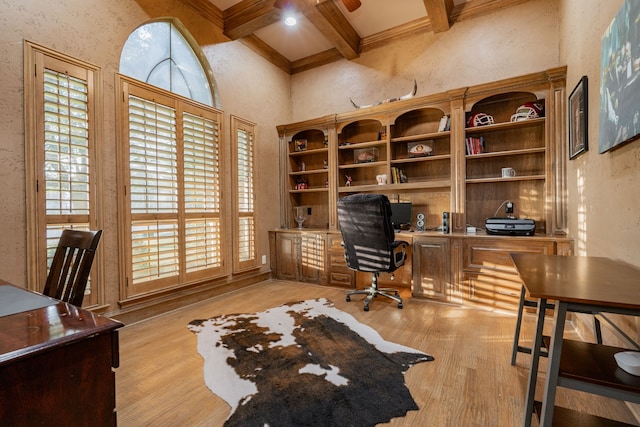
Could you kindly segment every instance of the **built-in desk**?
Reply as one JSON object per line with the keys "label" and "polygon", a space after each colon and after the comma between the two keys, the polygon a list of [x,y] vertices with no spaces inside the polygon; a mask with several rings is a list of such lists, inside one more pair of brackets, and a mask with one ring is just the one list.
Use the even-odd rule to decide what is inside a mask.
{"label": "built-in desk", "polygon": [[115,397],[115,375],[113,368],[118,367],[118,328],[123,327],[121,323],[69,304],[16,287],[0,280],[0,426],[116,426]]}
{"label": "built-in desk", "polygon": [[[472,234],[445,234],[435,231],[402,231],[395,234],[396,240],[404,240],[410,243],[409,258],[401,268],[394,273],[395,281],[390,281],[390,274],[382,274],[379,281],[381,285],[399,289],[405,298],[410,296],[495,310],[516,311],[518,306],[521,283],[509,254],[513,252],[546,254],[573,255],[573,241],[563,236],[493,236],[480,232]],[[342,239],[339,231],[307,228],[274,230],[269,232],[272,275],[277,279],[290,280],[349,288],[364,287],[371,279],[370,274],[357,273],[347,268],[344,258],[344,251],[340,244]]]}
{"label": "built-in desk", "polygon": [[[536,330],[530,368],[523,425],[530,427],[534,410],[540,415],[540,426],[563,425],[613,425],[612,421],[573,412],[564,408],[554,408],[556,389],[559,386],[596,394],[631,402],[640,403],[640,378],[627,373],[618,367],[613,354],[626,349],[562,339],[567,313],[572,311],[586,313],[609,312],[636,316],[640,315],[640,293],[637,288],[640,270],[623,263],[606,258],[590,257],[564,257],[528,254],[511,254],[512,258],[523,284],[532,298],[539,299]],[[534,399],[540,357],[546,304],[548,300],[556,300],[543,399],[541,403]]]}

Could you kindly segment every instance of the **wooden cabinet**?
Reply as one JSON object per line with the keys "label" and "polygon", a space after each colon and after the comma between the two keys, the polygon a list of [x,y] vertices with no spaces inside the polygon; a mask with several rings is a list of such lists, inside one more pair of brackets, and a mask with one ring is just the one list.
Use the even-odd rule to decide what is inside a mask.
{"label": "wooden cabinet", "polygon": [[333,126],[333,121],[325,118],[292,125],[278,126],[281,142],[281,164],[286,166],[282,172],[281,189],[283,204],[281,214],[281,225],[285,228],[296,227],[295,214],[295,207],[306,207],[310,213],[302,226],[308,228],[317,228],[324,229],[335,228],[335,220],[331,220],[331,212],[336,209],[329,196],[334,187],[333,180],[329,178],[330,170],[330,142]]}
{"label": "wooden cabinet", "polygon": [[342,235],[338,232],[330,232],[328,235],[328,268],[327,277],[328,285],[348,288],[350,289],[355,288],[355,271],[347,267],[344,250],[342,244]]}
{"label": "wooden cabinet", "polygon": [[[540,72],[422,97],[393,102],[278,127],[281,143],[281,164],[286,166],[281,172],[281,227],[286,230],[295,227],[293,208],[307,205],[312,211],[302,230],[325,230],[325,236],[338,231],[337,200],[351,193],[373,192],[387,195],[392,202],[412,202],[412,226],[419,212],[424,215],[425,234],[419,234],[412,258],[413,271],[407,266],[396,273],[396,285],[412,283],[414,295],[445,301],[510,310],[517,301],[519,285],[507,253],[519,251],[568,255],[572,253],[572,241],[566,238],[566,154],[564,145],[566,66]],[[312,267],[304,253],[309,245],[320,251],[317,240],[307,241],[296,235],[291,242],[280,241],[275,276],[286,278],[301,277],[305,280],[347,287],[353,286],[354,275],[341,266],[342,254],[332,238],[322,241],[330,247],[322,259],[328,265]],[[536,237],[484,236],[485,218],[506,216],[504,205],[508,200],[515,205],[514,216],[536,220]],[[533,101],[544,104],[543,116],[511,121],[520,106]],[[442,225],[442,212],[449,212],[451,232],[440,239],[427,236]],[[480,126],[467,126],[467,120],[478,112],[492,117]],[[502,168],[513,168],[516,176],[502,177]],[[468,224],[478,229],[477,235],[466,235]],[[362,285],[364,275],[355,274],[356,287]]]}
{"label": "wooden cabinet", "polygon": [[421,236],[414,239],[413,248],[413,295],[445,302],[449,301],[449,290],[451,286],[451,264],[450,239],[446,237]]}
{"label": "wooden cabinet", "polygon": [[549,238],[503,236],[497,237],[484,236],[473,238],[465,238],[462,243],[463,265],[463,278],[464,300],[466,305],[503,310],[513,311],[517,310],[522,283],[513,264],[510,253],[557,254],[557,239]]}
{"label": "wooden cabinet", "polygon": [[[516,311],[520,294],[521,282],[511,259],[510,253],[533,253],[569,256],[573,254],[573,241],[567,238],[548,236],[528,236],[524,237],[504,236],[443,234],[434,232],[416,233],[396,233],[396,240],[408,241],[407,259],[402,267],[395,271],[393,281],[390,273],[381,273],[379,280],[379,286],[399,289],[405,298],[409,296],[496,310]],[[270,232],[272,267],[272,273],[275,278],[336,286],[350,289],[367,287],[371,282],[371,274],[353,271],[347,267],[341,242],[341,234],[335,231],[307,230],[277,230]]]}
{"label": "wooden cabinet", "polygon": [[[546,234],[547,207],[546,188],[547,183],[546,166],[546,117],[541,117],[521,121],[511,122],[510,117],[519,107],[527,102],[534,101],[544,104],[545,100],[537,100],[533,93],[510,92],[482,99],[475,104],[467,115],[471,117],[479,111],[489,113],[496,123],[479,127],[467,127],[465,132],[466,190],[466,223],[478,227],[483,227],[485,218],[495,216],[504,216],[505,212],[502,203],[507,200],[515,203],[515,217],[529,218],[536,220],[536,233]],[[512,168],[516,175],[511,177],[502,177],[502,168]],[[493,207],[488,206],[487,200],[493,201]]]}
{"label": "wooden cabinet", "polygon": [[326,233],[306,232],[302,231],[272,232],[270,238],[274,248],[272,252],[275,260],[272,265],[272,269],[276,278],[280,279],[322,284],[326,283],[325,261],[326,257]]}

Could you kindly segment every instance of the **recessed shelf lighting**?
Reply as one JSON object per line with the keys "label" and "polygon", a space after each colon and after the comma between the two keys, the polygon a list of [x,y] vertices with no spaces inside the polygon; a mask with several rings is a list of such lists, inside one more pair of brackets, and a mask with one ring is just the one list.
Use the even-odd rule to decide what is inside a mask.
{"label": "recessed shelf lighting", "polygon": [[293,16],[287,16],[284,21],[285,25],[290,26],[295,26],[297,23],[297,21],[295,17]]}

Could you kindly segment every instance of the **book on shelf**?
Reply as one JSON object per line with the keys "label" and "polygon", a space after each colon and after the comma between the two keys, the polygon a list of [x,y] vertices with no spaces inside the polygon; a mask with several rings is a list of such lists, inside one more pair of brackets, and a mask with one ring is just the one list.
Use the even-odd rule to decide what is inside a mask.
{"label": "book on shelf", "polygon": [[406,183],[408,182],[408,178],[404,170],[400,169],[396,167],[392,167],[391,170],[391,183],[393,184],[402,183]]}
{"label": "book on shelf", "polygon": [[449,131],[450,129],[450,116],[448,115],[444,115],[440,120],[438,130],[438,132]]}
{"label": "book on shelf", "polygon": [[466,151],[466,155],[473,155],[480,154],[484,153],[485,141],[484,137],[465,137]]}

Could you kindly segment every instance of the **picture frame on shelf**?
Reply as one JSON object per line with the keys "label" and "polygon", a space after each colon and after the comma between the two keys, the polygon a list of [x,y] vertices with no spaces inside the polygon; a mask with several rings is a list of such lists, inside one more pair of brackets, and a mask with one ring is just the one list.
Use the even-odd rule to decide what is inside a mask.
{"label": "picture frame on shelf", "polygon": [[573,159],[588,150],[588,80],[587,76],[583,76],[578,83],[569,96],[568,103],[568,126],[569,136],[568,140],[569,146],[569,158]]}
{"label": "picture frame on shelf", "polygon": [[303,151],[305,151],[307,148],[307,140],[305,139],[297,139],[295,140],[294,141],[294,151],[298,152]]}

